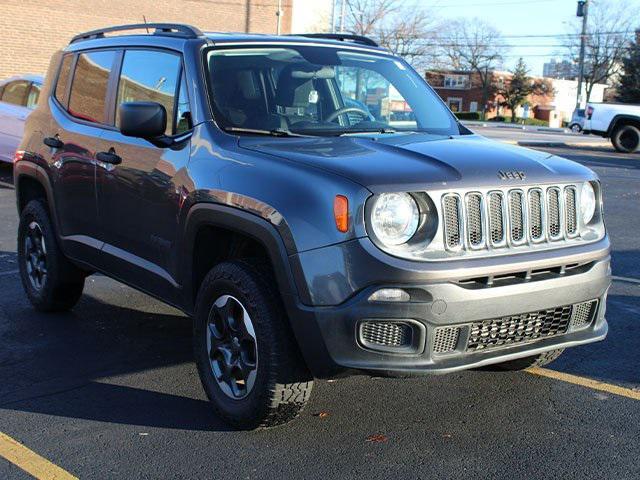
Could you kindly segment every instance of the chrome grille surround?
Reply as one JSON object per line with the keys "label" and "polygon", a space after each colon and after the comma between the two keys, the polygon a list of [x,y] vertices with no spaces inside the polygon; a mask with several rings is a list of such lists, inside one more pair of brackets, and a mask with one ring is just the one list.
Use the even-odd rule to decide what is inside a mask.
{"label": "chrome grille surround", "polygon": [[485,227],[484,222],[485,218],[484,209],[484,201],[482,195],[475,192],[466,194],[466,226],[467,244],[474,249],[483,248],[485,239]]}
{"label": "chrome grille surround", "polygon": [[555,242],[581,241],[578,221],[579,215],[579,190],[574,183],[565,185],[529,186],[471,190],[467,191],[454,191],[428,192],[440,196],[441,209],[439,213],[441,222],[440,235],[444,235],[442,243],[446,251],[460,253],[501,252],[513,247],[548,248],[555,246]]}

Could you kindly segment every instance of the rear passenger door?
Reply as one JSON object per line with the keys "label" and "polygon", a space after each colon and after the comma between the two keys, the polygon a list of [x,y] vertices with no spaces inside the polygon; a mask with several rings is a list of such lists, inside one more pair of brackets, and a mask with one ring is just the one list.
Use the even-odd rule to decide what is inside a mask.
{"label": "rear passenger door", "polygon": [[98,239],[98,215],[95,183],[96,163],[95,154],[100,144],[100,138],[104,130],[109,127],[109,111],[106,106],[112,74],[119,53],[114,50],[93,50],[64,55],[51,104],[51,122],[45,134],[45,142],[49,145],[51,172],[59,230],[65,252],[74,258],[94,264],[99,258],[102,244]]}
{"label": "rear passenger door", "polygon": [[118,131],[119,120],[118,107],[121,103],[137,101],[154,101],[164,106],[167,113],[166,136],[182,135],[191,128],[187,93],[183,72],[181,55],[168,50],[126,49],[123,53],[118,81],[114,93],[114,113],[116,129],[104,132],[100,150],[118,156],[121,162],[116,165],[98,165],[97,176],[99,212],[101,221],[101,238],[105,243],[103,249],[104,269],[113,275],[149,292],[168,298],[175,292],[175,250],[181,194],[179,176],[187,165],[189,158],[189,141],[181,142],[179,148],[160,148],[146,140],[124,136]]}

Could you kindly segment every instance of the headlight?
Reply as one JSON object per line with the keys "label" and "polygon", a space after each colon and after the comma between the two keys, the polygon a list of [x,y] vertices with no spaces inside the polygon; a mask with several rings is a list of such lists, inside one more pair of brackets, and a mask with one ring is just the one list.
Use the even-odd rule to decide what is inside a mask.
{"label": "headlight", "polygon": [[415,233],[418,227],[420,218],[420,214],[418,206],[412,196],[406,193],[386,193],[379,196],[374,203],[371,212],[371,226],[376,237],[385,245],[400,245],[406,243]]}
{"label": "headlight", "polygon": [[580,198],[582,219],[585,226],[593,219],[596,211],[596,204],[597,204],[595,191],[590,181],[583,184]]}

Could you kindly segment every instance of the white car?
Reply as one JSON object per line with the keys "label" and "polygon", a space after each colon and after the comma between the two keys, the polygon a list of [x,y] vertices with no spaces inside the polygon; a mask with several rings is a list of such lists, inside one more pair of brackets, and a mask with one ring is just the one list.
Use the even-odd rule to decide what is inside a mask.
{"label": "white car", "polygon": [[590,103],[586,109],[586,119],[584,129],[584,134],[590,134],[599,135],[605,138],[609,138],[617,151],[625,153],[633,153],[640,147],[640,105],[618,104]]}

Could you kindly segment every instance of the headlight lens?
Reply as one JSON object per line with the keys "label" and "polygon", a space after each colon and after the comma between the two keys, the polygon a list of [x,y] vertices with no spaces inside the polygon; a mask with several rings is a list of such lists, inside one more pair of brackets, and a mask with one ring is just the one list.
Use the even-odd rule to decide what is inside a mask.
{"label": "headlight lens", "polygon": [[400,245],[406,243],[415,233],[419,224],[420,215],[418,205],[411,195],[404,193],[386,193],[379,196],[374,202],[371,215],[371,226],[376,237],[385,245]]}
{"label": "headlight lens", "polygon": [[583,183],[581,194],[581,211],[583,223],[586,225],[592,220],[595,214],[597,201],[596,200],[596,194],[592,184],[589,182]]}

